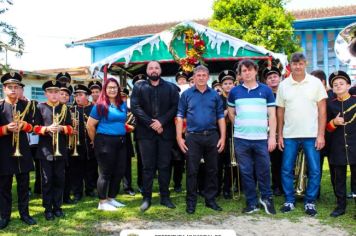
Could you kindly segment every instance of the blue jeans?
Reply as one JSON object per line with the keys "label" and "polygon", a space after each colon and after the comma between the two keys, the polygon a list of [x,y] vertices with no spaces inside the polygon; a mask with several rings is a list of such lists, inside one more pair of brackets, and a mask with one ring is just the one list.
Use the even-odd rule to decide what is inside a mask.
{"label": "blue jeans", "polygon": [[[256,189],[256,182],[257,180],[260,193],[262,198],[268,198],[272,196],[272,193],[270,183],[270,158],[269,156],[267,140],[249,140],[237,138],[234,138],[234,142],[235,150],[240,169],[242,184],[243,189],[246,200],[247,205],[249,206],[258,204]],[[256,181],[255,179],[254,172],[256,175]]]}
{"label": "blue jeans", "polygon": [[285,195],[285,199],[287,203],[295,203],[294,186],[294,173],[295,163],[299,146],[301,145],[303,148],[307,163],[308,174],[308,178],[306,192],[304,198],[304,203],[313,203],[316,199],[319,191],[321,174],[320,169],[320,154],[318,150],[316,150],[315,144],[316,138],[284,138],[284,148],[282,166],[282,184],[284,191]]}

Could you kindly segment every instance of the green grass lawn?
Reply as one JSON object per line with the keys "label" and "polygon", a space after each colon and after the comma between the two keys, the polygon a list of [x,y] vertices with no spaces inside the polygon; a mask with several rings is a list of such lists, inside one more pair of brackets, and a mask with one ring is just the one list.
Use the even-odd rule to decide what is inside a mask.
{"label": "green grass lawn", "polygon": [[[142,199],[138,193],[134,197],[121,194],[116,198],[128,206],[115,212],[103,212],[97,210],[98,199],[85,198],[79,203],[75,205],[64,205],[65,218],[47,222],[44,218],[42,205],[41,207],[41,197],[32,195],[30,202],[30,213],[37,220],[38,224],[34,226],[28,226],[21,222],[17,210],[16,181],[13,187],[13,210],[11,222],[5,230],[0,230],[0,235],[96,235],[101,233],[94,230],[95,223],[106,221],[110,221],[123,222],[131,220],[166,221],[189,221],[198,220],[207,215],[221,216],[221,220],[227,215],[242,215],[241,211],[245,204],[243,197],[238,200],[226,200],[221,197],[217,199],[218,203],[222,206],[223,212],[216,212],[203,206],[205,201],[200,197],[195,215],[189,215],[185,213],[185,192],[177,193],[172,192],[172,200],[177,205],[177,209],[171,210],[159,205],[159,197],[157,193],[158,186],[155,179],[154,191],[156,192],[153,196],[152,203],[152,207],[144,214],[139,211],[139,207]],[[327,161],[325,161],[322,181],[321,198],[317,203],[318,215],[315,217],[323,223],[336,227],[340,227],[346,230],[352,234],[356,234],[356,220],[353,219],[353,215],[356,214],[356,207],[353,200],[348,200],[347,214],[335,219],[328,216],[335,206],[335,199],[331,184]],[[268,216],[262,211],[257,212],[255,217],[270,217],[276,219],[289,219],[296,222],[300,216],[305,216],[303,209],[303,203],[301,201],[297,203],[296,210],[290,214],[283,214],[279,212],[274,216]],[[275,197],[276,208],[279,209],[283,202],[283,197]],[[134,167],[133,174],[133,182],[135,188],[136,178],[136,171]],[[33,175],[31,175],[31,185],[33,188]],[[136,159],[133,159],[133,166],[136,166]]]}

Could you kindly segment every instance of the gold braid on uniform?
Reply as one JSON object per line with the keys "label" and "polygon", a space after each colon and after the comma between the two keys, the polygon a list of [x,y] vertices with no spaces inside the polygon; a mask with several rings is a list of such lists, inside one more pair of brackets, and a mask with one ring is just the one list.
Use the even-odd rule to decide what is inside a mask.
{"label": "gold braid on uniform", "polygon": [[63,105],[61,109],[61,111],[59,115],[58,125],[59,124],[61,124],[63,120],[65,120],[67,113],[67,106],[65,105]]}
{"label": "gold braid on uniform", "polygon": [[24,110],[19,116],[20,121],[23,121],[24,118],[29,111],[31,104],[31,102],[28,102]]}
{"label": "gold braid on uniform", "polygon": [[35,100],[31,100],[33,101],[30,101],[31,105],[31,110],[33,111],[32,116],[33,119],[35,117],[36,109],[36,105]]}
{"label": "gold braid on uniform", "polygon": [[[356,114],[355,112],[353,116],[349,121],[345,121],[344,124],[345,125],[352,123],[356,118]],[[353,110],[355,107],[356,109],[356,104],[353,105],[347,109],[347,110],[343,112],[344,115],[349,112]]]}

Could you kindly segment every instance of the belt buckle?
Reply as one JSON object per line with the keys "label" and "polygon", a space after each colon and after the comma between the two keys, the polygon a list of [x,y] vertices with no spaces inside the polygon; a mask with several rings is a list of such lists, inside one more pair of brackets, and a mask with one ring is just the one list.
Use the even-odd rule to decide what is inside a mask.
{"label": "belt buckle", "polygon": [[209,132],[208,130],[204,130],[203,133],[204,136],[206,136],[210,133]]}

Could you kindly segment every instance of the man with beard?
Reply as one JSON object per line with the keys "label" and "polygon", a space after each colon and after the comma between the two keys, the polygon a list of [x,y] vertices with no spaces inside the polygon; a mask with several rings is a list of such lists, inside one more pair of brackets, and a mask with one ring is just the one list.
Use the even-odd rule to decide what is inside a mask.
{"label": "man with beard", "polygon": [[161,78],[161,69],[160,64],[156,61],[152,61],[147,64],[146,72],[148,77],[148,81],[142,81],[134,86],[131,98],[131,109],[137,120],[136,133],[142,157],[143,169],[143,190],[142,188],[143,201],[140,210],[143,212],[147,210],[151,204],[153,179],[157,168],[158,170],[158,177],[161,199],[160,204],[170,208],[175,208],[175,206],[171,201],[169,195],[170,168],[171,158],[171,151],[175,137],[175,126],[174,119],[177,109],[179,97],[177,86],[171,83],[166,81]]}

